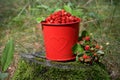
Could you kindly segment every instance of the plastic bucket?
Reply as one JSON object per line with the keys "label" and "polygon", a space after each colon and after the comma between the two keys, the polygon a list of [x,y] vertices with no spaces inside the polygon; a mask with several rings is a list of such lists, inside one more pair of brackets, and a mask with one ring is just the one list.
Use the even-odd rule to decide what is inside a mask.
{"label": "plastic bucket", "polygon": [[72,52],[72,48],[74,44],[78,41],[79,29],[79,24],[80,22],[71,23],[67,24],[48,24],[43,21],[42,23],[41,21],[43,34],[45,47],[46,53],[46,57],[48,60],[59,61],[66,61],[75,59],[75,55]]}

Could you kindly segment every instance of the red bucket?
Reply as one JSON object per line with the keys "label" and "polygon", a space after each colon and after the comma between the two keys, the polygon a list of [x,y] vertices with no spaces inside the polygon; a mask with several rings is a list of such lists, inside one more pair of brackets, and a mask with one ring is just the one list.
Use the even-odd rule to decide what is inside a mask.
{"label": "red bucket", "polygon": [[41,22],[42,26],[43,35],[44,39],[44,41],[46,52],[46,57],[48,60],[59,61],[66,61],[75,59],[75,55],[72,52],[72,46],[77,42],[79,33],[79,23],[81,22],[77,22],[66,24],[48,24],[44,22]]}

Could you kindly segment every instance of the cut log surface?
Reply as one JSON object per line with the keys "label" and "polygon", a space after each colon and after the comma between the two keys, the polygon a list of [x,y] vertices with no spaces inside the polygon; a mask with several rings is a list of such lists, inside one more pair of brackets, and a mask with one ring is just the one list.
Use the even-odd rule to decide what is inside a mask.
{"label": "cut log surface", "polygon": [[[21,57],[27,61],[31,63],[32,62],[42,65],[50,67],[58,68],[63,69],[76,69],[85,68],[85,66],[83,67],[84,66],[80,66],[78,65],[80,64],[74,61],[68,61],[60,62],[48,60],[46,59],[44,53],[40,52],[39,53],[25,54],[21,54]],[[78,66],[76,66],[77,64]],[[88,66],[89,66],[89,65],[88,64]]]}

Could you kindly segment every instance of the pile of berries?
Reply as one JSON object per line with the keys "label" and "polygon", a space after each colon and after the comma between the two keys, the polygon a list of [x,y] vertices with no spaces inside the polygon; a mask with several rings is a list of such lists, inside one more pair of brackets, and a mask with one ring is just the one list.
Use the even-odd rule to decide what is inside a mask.
{"label": "pile of berries", "polygon": [[67,23],[80,22],[80,18],[78,18],[74,16],[73,16],[68,12],[67,12],[64,10],[59,10],[61,11],[57,11],[52,14],[45,19],[45,22],[49,24],[53,23],[54,24],[63,24]]}
{"label": "pile of berries", "polygon": [[102,46],[99,45],[96,40],[92,39],[92,38],[88,33],[87,31],[83,31],[81,37],[80,35],[79,40],[73,47],[73,52],[76,56],[76,60],[81,62],[88,63],[99,62],[99,61],[102,57],[104,54],[105,53],[101,50],[103,50]]}

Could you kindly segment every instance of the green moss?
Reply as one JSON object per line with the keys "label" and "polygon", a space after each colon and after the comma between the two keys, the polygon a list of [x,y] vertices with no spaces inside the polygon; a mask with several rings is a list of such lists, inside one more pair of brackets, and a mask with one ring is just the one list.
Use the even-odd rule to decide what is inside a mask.
{"label": "green moss", "polygon": [[97,64],[92,66],[85,65],[83,64],[79,64],[75,62],[74,63],[75,66],[75,63],[80,66],[82,67],[74,69],[73,68],[69,69],[65,69],[48,66],[44,66],[39,64],[34,63],[30,63],[23,60],[20,60],[18,66],[18,67],[12,79],[13,80],[110,80],[109,76],[106,70],[101,66]]}

